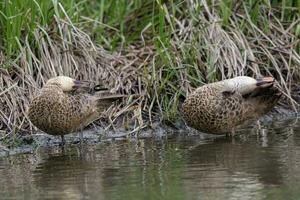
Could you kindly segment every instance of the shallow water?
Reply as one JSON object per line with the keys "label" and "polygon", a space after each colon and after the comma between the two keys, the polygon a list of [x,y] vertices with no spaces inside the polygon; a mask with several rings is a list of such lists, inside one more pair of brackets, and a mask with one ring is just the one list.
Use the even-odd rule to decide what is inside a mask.
{"label": "shallow water", "polygon": [[243,134],[233,139],[223,138],[210,138],[204,139],[200,136],[181,133],[172,138],[146,139],[142,140],[106,142],[101,144],[85,146],[73,146],[62,149],[58,147],[46,148],[40,148],[33,154],[18,155],[0,158],[0,199],[129,199],[247,199],[279,199],[300,199],[300,123],[294,120],[268,124],[258,136],[255,130],[245,130]]}

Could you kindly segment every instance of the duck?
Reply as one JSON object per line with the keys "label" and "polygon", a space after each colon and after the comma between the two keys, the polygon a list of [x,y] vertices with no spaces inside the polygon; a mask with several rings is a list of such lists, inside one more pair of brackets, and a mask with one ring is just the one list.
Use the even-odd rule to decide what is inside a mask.
{"label": "duck", "polygon": [[256,120],[271,110],[277,103],[282,95],[273,77],[269,76],[258,78],[257,79],[247,76],[239,76],[234,78],[233,78],[211,83],[201,86],[196,89],[187,96],[182,105],[182,115],[187,125],[201,132],[218,135],[223,134],[234,137],[236,129],[250,120]]}
{"label": "duck", "polygon": [[28,113],[28,117],[32,124],[44,132],[51,135],[61,136],[62,144],[66,143],[64,135],[80,130],[79,136],[81,142],[83,138],[82,129],[102,116],[100,115],[109,108],[115,101],[124,97],[124,95],[111,93],[104,87],[95,84],[91,81],[77,80],[67,76],[55,76],[57,77],[50,78],[43,87],[39,90],[37,95],[33,97],[29,104]]}

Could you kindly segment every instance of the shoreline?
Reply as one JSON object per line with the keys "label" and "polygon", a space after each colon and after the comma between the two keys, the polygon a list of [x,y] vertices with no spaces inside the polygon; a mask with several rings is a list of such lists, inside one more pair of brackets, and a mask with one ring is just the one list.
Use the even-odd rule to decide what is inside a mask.
{"label": "shoreline", "polygon": [[[0,141],[0,157],[21,154],[33,154],[41,148],[67,148],[74,146],[96,145],[107,142],[122,141],[130,141],[144,139],[156,139],[161,140],[164,138],[169,138],[176,137],[183,134],[185,137],[194,136],[199,137],[204,140],[209,139],[215,139],[221,137],[225,138],[225,135],[216,135],[203,133],[191,128],[187,127],[183,121],[179,121],[172,126],[159,123],[154,123],[153,128],[147,127],[134,132],[128,131],[121,127],[116,128],[115,131],[111,129],[105,131],[105,128],[98,126],[90,126],[83,131],[84,141],[81,145],[79,139],[78,132],[65,135],[66,143],[63,147],[61,145],[61,137],[50,135],[39,131],[35,134],[22,134],[17,138],[19,146],[15,147],[10,147],[2,141]],[[281,107],[277,108],[259,119],[263,129],[274,123],[290,123],[289,121],[297,120],[299,116],[298,113]],[[254,122],[244,128],[238,130],[238,134],[234,137],[240,137],[246,134],[242,132],[249,131],[247,132],[259,131],[258,130]]]}

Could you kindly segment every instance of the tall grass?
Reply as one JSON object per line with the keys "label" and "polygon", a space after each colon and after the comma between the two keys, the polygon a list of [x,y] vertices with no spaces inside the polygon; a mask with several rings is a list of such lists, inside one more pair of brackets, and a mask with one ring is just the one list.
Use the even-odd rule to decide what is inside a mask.
{"label": "tall grass", "polygon": [[298,105],[292,98],[291,89],[294,82],[298,83],[300,79],[299,37],[300,33],[300,2],[290,0],[282,1],[259,1],[251,0],[234,2],[226,0],[201,1],[193,0],[182,1],[176,0],[169,1],[157,0],[115,0],[66,0],[62,1],[24,0],[4,0],[0,5],[0,42],[1,46],[0,61],[0,90],[1,102],[0,106],[1,130],[5,133],[13,133],[21,129],[25,131],[33,128],[26,117],[26,109],[30,99],[49,77],[61,74],[98,81],[108,85],[114,90],[124,90],[128,93],[138,93],[140,98],[134,99],[130,98],[121,106],[117,108],[113,118],[122,115],[134,118],[133,129],[151,124],[155,116],[161,121],[173,123],[180,115],[180,104],[186,95],[196,87],[206,83],[239,75],[248,75],[252,76],[271,75],[277,79],[284,94],[289,100],[289,104],[296,110]]}

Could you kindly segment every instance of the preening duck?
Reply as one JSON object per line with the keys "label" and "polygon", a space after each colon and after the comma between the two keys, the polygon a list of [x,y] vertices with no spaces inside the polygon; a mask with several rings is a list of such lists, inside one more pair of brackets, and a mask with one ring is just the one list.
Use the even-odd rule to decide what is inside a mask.
{"label": "preening duck", "polygon": [[249,119],[257,119],[271,110],[276,104],[281,97],[281,93],[275,85],[275,80],[271,77],[265,77],[256,79],[246,76],[240,76],[234,78],[208,84],[202,86],[198,88],[189,95],[187,97],[183,104],[182,109],[183,117],[188,125],[202,132],[213,134],[233,134],[237,126],[241,125]]}
{"label": "preening duck", "polygon": [[[118,99],[122,98],[125,95],[112,94],[108,91],[88,81],[81,81],[65,76],[58,76],[48,80],[42,89],[41,88],[37,96],[34,97],[29,105],[28,116],[30,120],[36,127],[45,132],[52,135],[60,135],[64,144],[65,142],[64,135],[80,130],[100,117],[102,113]],[[80,135],[82,140],[82,132]]]}

